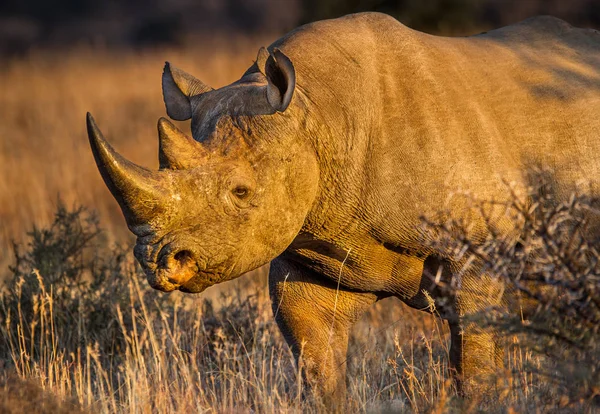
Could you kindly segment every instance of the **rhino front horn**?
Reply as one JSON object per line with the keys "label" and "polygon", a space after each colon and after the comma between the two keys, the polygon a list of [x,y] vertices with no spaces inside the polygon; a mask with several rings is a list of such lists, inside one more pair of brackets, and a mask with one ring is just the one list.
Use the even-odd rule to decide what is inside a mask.
{"label": "rhino front horn", "polygon": [[103,136],[90,113],[87,113],[87,130],[91,147],[97,166],[106,185],[119,204],[130,229],[141,224],[145,224],[162,211],[163,200],[167,191],[164,184],[164,178],[160,172],[154,172],[134,164],[116,152]]}

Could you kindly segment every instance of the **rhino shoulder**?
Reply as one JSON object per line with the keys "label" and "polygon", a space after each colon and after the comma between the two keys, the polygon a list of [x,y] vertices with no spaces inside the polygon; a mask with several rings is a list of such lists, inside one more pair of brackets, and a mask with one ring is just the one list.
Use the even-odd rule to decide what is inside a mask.
{"label": "rhino shoulder", "polygon": [[383,34],[389,31],[407,30],[411,30],[393,17],[384,13],[374,12],[363,12],[346,15],[338,18],[317,21],[301,26],[290,32],[270,46],[269,49],[300,38],[303,40],[316,36],[320,39],[324,36],[331,36],[339,40],[341,36],[345,35],[352,36],[369,33],[378,33]]}

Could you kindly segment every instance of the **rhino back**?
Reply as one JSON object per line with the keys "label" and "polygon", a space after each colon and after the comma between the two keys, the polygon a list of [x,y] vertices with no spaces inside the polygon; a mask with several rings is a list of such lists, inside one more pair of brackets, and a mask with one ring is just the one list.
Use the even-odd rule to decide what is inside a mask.
{"label": "rhino back", "polygon": [[458,38],[432,36],[409,29],[389,16],[375,13],[366,13],[304,26],[273,44],[291,57],[297,70],[298,92],[322,128],[314,143],[321,154],[325,199],[338,199],[338,205],[328,209],[329,227],[335,233],[353,227],[349,223],[359,217],[363,225],[380,238],[409,244],[422,237],[413,229],[421,216],[435,213],[453,191],[464,190],[483,198],[502,198],[508,195],[505,180],[523,187],[529,184],[526,170],[541,166],[553,169],[558,196],[565,196],[580,179],[599,182],[598,165],[600,120],[600,35],[597,31],[573,28],[559,19],[540,17],[478,36]]}

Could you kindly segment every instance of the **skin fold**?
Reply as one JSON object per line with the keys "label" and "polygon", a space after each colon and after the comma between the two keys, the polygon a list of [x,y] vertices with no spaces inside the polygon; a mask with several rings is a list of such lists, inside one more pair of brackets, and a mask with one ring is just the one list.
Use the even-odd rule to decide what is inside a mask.
{"label": "skin fold", "polygon": [[[99,170],[122,209],[131,231],[138,237],[134,253],[155,289],[197,292],[271,262],[270,290],[275,318],[294,354],[307,362],[307,378],[333,406],[342,400],[345,392],[345,363],[349,329],[373,302],[392,295],[419,309],[426,309],[431,296],[451,326],[451,361],[464,394],[485,392],[482,379],[502,366],[502,353],[493,332],[486,332],[462,322],[465,314],[508,302],[498,281],[475,265],[464,271],[462,262],[434,243],[438,235],[422,226],[422,217],[469,221],[469,237],[477,243],[492,233],[510,237],[518,232],[517,224],[501,217],[488,221],[463,198],[452,196],[459,190],[483,200],[507,201],[511,196],[507,182],[521,195],[532,182],[530,171],[541,166],[552,171],[552,196],[561,201],[584,182],[589,195],[596,198],[600,162],[600,35],[597,31],[574,28],[555,18],[541,17],[472,37],[444,38],[413,31],[383,13],[364,13],[302,26],[258,52],[257,60],[237,82],[216,90],[167,63],[163,76],[163,92],[168,115],[175,120],[191,119],[192,137],[185,135],[164,118],[159,121],[160,169],[154,172],[134,165],[113,150],[88,114],[88,133]],[[456,294],[445,293],[432,281],[436,275],[447,282],[460,276],[462,289]]]}

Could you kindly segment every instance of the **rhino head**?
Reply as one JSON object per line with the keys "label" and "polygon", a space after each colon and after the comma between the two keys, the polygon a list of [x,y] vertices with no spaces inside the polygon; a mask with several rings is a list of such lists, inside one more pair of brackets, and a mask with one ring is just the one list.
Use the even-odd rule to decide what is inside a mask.
{"label": "rhino head", "polygon": [[159,171],[152,171],[132,163],[116,152],[105,139],[89,113],[87,117],[88,134],[95,160],[104,181],[120,206],[129,228],[137,237],[134,253],[145,272],[151,286],[162,291],[200,292],[214,284],[237,277],[268,262],[285,250],[299,232],[315,197],[318,181],[318,169],[314,152],[301,136],[304,112],[293,95],[296,85],[294,66],[282,52],[276,50],[271,54],[262,48],[256,63],[239,81],[215,91],[190,75],[167,64],[163,74],[163,93],[168,115],[175,120],[191,120],[193,138],[186,135],[165,118],[159,119]]}

